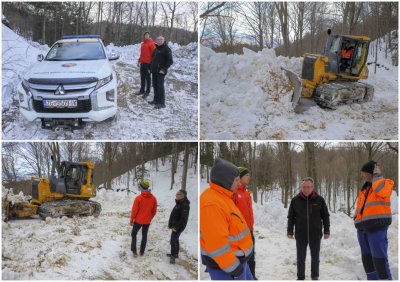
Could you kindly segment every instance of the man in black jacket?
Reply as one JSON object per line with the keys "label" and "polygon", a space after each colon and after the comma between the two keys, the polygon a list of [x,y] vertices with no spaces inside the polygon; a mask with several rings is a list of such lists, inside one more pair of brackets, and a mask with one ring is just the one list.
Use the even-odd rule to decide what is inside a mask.
{"label": "man in black jacket", "polygon": [[[318,280],[319,274],[319,258],[321,239],[323,234],[325,240],[329,238],[330,230],[329,212],[324,199],[314,191],[314,182],[312,178],[308,177],[302,180],[301,189],[300,193],[291,200],[288,215],[287,237],[291,239],[295,237],[296,241],[297,257],[297,276],[298,280],[305,280],[305,262],[307,251],[307,246],[310,245],[311,259],[311,276],[312,280]],[[322,234],[322,227],[323,226],[324,231]],[[295,233],[292,231],[295,227]]]}
{"label": "man in black jacket", "polygon": [[175,200],[176,204],[172,211],[170,215],[168,226],[172,231],[171,234],[170,245],[171,243],[171,253],[166,255],[170,257],[170,263],[175,265],[175,260],[179,255],[179,238],[181,234],[184,230],[187,224],[189,215],[190,206],[190,202],[187,198],[187,192],[184,190],[179,190],[176,194],[176,198]]}
{"label": "man in black jacket", "polygon": [[152,55],[151,65],[150,67],[152,75],[152,80],[154,91],[154,100],[148,103],[156,106],[154,107],[157,109],[165,108],[165,97],[164,80],[167,73],[168,69],[173,63],[172,52],[165,41],[165,39],[162,35],[156,38],[156,44],[157,46]]}

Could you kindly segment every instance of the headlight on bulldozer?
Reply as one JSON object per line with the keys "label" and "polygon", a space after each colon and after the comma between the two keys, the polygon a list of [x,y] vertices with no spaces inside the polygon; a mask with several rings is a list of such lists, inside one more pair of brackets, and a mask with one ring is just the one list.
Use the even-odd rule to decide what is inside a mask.
{"label": "headlight on bulldozer", "polygon": [[102,87],[112,81],[113,77],[111,73],[110,75],[102,79],[101,79],[98,81],[96,86],[95,89],[96,90]]}

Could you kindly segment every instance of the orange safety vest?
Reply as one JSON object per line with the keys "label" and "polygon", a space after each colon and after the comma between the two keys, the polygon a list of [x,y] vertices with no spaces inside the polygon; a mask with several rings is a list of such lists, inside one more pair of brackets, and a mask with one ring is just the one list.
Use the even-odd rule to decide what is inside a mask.
{"label": "orange safety vest", "polygon": [[344,47],[342,50],[342,58],[345,59],[350,59],[353,53],[354,49],[355,48],[351,48],[347,50]]}
{"label": "orange safety vest", "polygon": [[372,185],[369,189],[365,188],[361,189],[358,196],[357,205],[355,215],[355,225],[358,229],[362,229],[366,230],[374,228],[384,228],[391,224],[391,204],[390,199],[393,187],[394,187],[394,180],[383,178],[381,174],[374,174]]}
{"label": "orange safety vest", "polygon": [[210,187],[203,192],[200,197],[200,242],[202,258],[203,263],[212,268],[217,268],[229,273],[234,271],[241,263],[240,258],[245,258],[252,254],[253,250],[253,244],[250,232],[245,220],[240,211],[232,200],[232,192],[214,183],[210,182]]}

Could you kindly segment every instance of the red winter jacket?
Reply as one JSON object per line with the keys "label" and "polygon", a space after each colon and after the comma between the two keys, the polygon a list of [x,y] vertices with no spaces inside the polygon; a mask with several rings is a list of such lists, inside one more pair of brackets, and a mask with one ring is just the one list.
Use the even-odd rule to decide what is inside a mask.
{"label": "red winter jacket", "polygon": [[146,39],[141,43],[141,47],[140,56],[138,60],[140,64],[141,63],[149,64],[151,63],[152,55],[156,47],[154,41],[150,39]]}
{"label": "red winter jacket", "polygon": [[250,194],[247,190],[245,186],[241,185],[233,195],[232,198],[234,202],[241,212],[250,230],[253,231],[254,221],[253,211],[252,204],[252,199]]}
{"label": "red winter jacket", "polygon": [[131,224],[135,221],[139,224],[150,224],[151,221],[156,214],[157,210],[157,202],[156,198],[152,195],[150,191],[143,191],[142,193],[135,198],[132,209],[130,220],[130,224]]}

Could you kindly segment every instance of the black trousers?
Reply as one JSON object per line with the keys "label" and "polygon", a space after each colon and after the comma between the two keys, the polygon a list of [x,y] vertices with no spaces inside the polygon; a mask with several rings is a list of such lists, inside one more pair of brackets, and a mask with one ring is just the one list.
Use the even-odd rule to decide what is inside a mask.
{"label": "black trousers", "polygon": [[309,244],[311,255],[311,275],[312,279],[317,279],[319,276],[319,265],[320,259],[319,261],[320,248],[321,240],[315,240],[308,242],[306,241],[296,240],[297,256],[297,276],[298,280],[305,280],[305,263],[307,252],[307,247]]}
{"label": "black trousers", "polygon": [[141,84],[140,93],[150,94],[151,83],[150,64],[141,63],[140,66],[140,72]]}
{"label": "black trousers", "polygon": [[253,252],[250,257],[248,261],[248,264],[251,272],[254,279],[256,279],[255,272],[256,265],[255,258],[255,238],[253,232],[251,232],[251,236],[253,241],[253,248],[254,246]]}
{"label": "black trousers", "polygon": [[177,258],[179,254],[179,247],[180,249],[179,242],[179,238],[181,234],[181,232],[176,232],[172,231],[171,234],[170,245],[171,243],[171,256],[175,256],[173,257]]}
{"label": "black trousers", "polygon": [[154,100],[155,104],[158,104],[165,105],[165,93],[164,82],[165,76],[164,74],[156,73],[152,73],[152,80],[154,91]]}
{"label": "black trousers", "polygon": [[147,236],[150,224],[144,224],[142,225],[135,222],[134,222],[132,230],[132,233],[131,250],[136,253],[137,251],[136,245],[137,243],[137,234],[140,229],[142,229],[142,238],[140,248],[140,253],[143,254],[145,250],[147,242]]}

